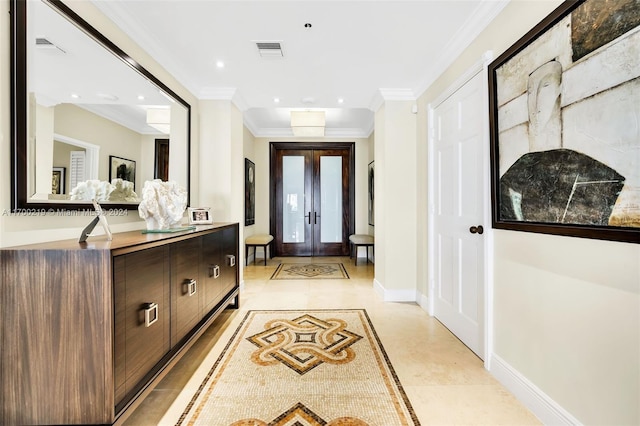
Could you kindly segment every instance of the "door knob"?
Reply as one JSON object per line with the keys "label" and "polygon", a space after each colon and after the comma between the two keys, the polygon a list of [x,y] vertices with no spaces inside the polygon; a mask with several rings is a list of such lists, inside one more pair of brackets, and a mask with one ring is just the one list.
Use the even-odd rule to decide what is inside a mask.
{"label": "door knob", "polygon": [[479,226],[471,226],[469,230],[472,234],[483,234],[484,230],[482,225],[477,225]]}

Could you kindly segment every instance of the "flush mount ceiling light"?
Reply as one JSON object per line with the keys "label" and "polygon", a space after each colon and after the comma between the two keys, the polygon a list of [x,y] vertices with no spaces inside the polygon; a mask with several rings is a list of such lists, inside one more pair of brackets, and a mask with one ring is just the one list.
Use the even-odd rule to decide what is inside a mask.
{"label": "flush mount ceiling light", "polygon": [[170,117],[171,113],[169,108],[148,108],[146,114],[147,114],[146,119],[147,124],[152,127],[164,134],[170,134]]}
{"label": "flush mount ceiling light", "polygon": [[294,136],[307,137],[319,137],[324,136],[325,124],[325,111],[291,111],[291,126]]}

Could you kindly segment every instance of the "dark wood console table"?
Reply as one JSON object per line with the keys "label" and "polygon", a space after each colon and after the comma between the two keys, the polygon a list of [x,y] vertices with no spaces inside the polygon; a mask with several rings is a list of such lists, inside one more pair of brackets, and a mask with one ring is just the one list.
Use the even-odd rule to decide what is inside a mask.
{"label": "dark wood console table", "polygon": [[0,411],[0,424],[112,424],[122,420],[151,389],[225,308],[238,306],[239,293],[238,240],[239,224],[223,223],[184,232],[144,234],[140,231],[114,234],[112,242],[98,236],[83,243],[69,240],[0,249]]}

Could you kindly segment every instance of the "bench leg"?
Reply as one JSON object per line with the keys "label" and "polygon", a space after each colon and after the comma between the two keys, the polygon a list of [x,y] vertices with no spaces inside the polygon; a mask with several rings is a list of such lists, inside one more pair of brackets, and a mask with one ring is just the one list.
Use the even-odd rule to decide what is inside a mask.
{"label": "bench leg", "polygon": [[263,246],[264,262],[264,266],[268,265],[267,264],[267,245],[265,245]]}

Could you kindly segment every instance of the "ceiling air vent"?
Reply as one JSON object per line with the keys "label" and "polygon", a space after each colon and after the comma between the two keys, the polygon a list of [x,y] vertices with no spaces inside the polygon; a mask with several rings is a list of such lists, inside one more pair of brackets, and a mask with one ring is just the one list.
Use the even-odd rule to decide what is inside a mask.
{"label": "ceiling air vent", "polygon": [[63,53],[67,53],[64,50],[46,38],[42,37],[36,37],[35,42],[36,48],[43,49],[56,49]]}
{"label": "ceiling air vent", "polygon": [[255,42],[261,57],[283,57],[282,48],[280,42]]}

